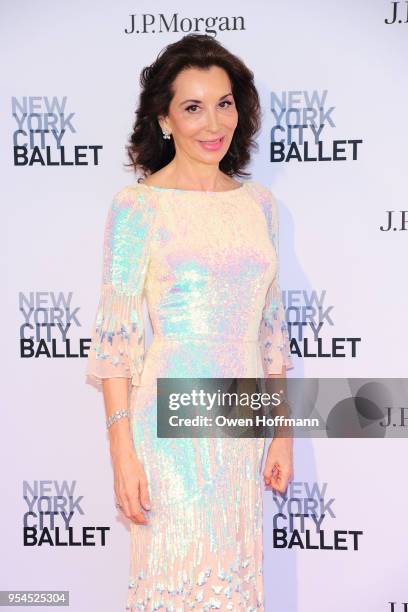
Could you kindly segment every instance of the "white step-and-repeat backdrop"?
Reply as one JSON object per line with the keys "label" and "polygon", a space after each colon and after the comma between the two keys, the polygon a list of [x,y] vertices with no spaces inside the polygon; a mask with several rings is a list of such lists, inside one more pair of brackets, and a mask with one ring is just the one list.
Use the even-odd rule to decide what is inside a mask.
{"label": "white step-and-repeat backdrop", "polygon": [[[69,590],[72,611],[114,612],[124,609],[129,553],[129,524],[114,507],[113,477],[101,394],[85,383],[85,361],[100,288],[103,227],[112,195],[136,178],[125,168],[125,144],[132,127],[139,91],[139,75],[165,45],[190,32],[209,33],[242,58],[254,72],[263,107],[263,128],[250,170],[253,178],[270,187],[279,202],[281,286],[293,343],[299,352],[289,376],[324,377],[400,378],[407,376],[407,257],[408,37],[408,3],[380,0],[235,1],[220,3],[100,1],[38,2],[3,0],[0,39],[3,71],[0,122],[5,290],[3,301],[3,366],[1,539],[2,563],[0,590]],[[266,605],[267,612],[407,612],[408,591],[406,439],[295,440],[295,477],[284,496],[265,491],[264,533]],[[321,308],[321,328],[314,329],[309,314]],[[146,309],[147,346],[151,335]],[[287,527],[287,540],[276,537]]]}

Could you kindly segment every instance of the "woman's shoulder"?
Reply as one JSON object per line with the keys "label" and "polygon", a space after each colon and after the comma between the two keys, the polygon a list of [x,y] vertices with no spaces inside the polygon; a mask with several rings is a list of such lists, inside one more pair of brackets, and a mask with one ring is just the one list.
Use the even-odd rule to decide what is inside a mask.
{"label": "woman's shoulder", "polygon": [[135,235],[154,225],[157,217],[156,212],[157,208],[155,199],[144,193],[143,188],[138,184],[132,183],[124,186],[116,191],[111,198],[107,213],[108,217],[108,224],[118,228],[132,227]]}
{"label": "woman's shoulder", "polygon": [[156,199],[151,196],[151,192],[140,182],[137,181],[132,183],[127,184],[115,192],[112,198],[113,205],[121,208],[130,207],[134,209],[142,208],[147,209],[145,208],[155,209],[156,205]]}
{"label": "woman's shoulder", "polygon": [[275,228],[278,224],[278,208],[276,200],[272,191],[269,187],[264,184],[257,181],[252,181],[253,196],[259,204],[260,207],[264,215],[269,228]]}
{"label": "woman's shoulder", "polygon": [[273,193],[270,188],[263,183],[259,181],[255,180],[252,180],[247,183],[250,188],[251,188],[255,195],[262,199],[272,199],[274,198]]}

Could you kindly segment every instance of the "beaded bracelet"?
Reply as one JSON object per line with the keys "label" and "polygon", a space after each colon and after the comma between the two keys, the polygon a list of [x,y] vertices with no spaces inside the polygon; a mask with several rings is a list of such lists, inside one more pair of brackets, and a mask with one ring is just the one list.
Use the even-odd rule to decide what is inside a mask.
{"label": "beaded bracelet", "polygon": [[130,417],[130,413],[129,409],[125,410],[118,410],[107,418],[106,422],[106,426],[108,430],[114,422],[115,424],[115,422],[123,417]]}

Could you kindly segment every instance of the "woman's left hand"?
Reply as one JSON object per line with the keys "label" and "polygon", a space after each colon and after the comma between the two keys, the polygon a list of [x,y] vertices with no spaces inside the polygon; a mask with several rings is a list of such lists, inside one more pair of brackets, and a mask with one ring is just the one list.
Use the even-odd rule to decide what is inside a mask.
{"label": "woman's left hand", "polygon": [[269,446],[268,452],[263,473],[265,485],[271,486],[279,492],[284,493],[290,480],[293,478],[293,439],[289,437],[279,437],[273,439]]}

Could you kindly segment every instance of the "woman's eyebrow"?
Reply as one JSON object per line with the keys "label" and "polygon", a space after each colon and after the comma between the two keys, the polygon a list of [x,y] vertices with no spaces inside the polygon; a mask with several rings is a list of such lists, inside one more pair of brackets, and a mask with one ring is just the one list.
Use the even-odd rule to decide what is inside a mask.
{"label": "woman's eyebrow", "polygon": [[[201,103],[201,100],[192,99],[188,99],[186,100],[185,100],[179,104],[180,106],[188,102],[197,104]],[[230,92],[226,94],[219,98],[219,101],[233,94]]]}

